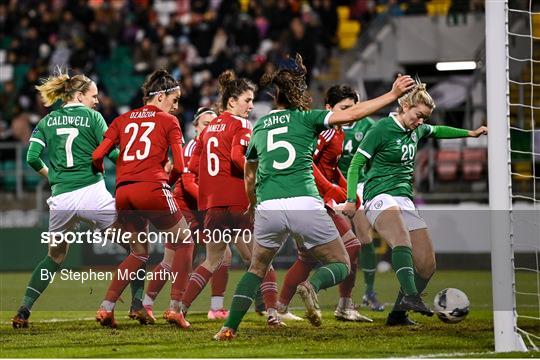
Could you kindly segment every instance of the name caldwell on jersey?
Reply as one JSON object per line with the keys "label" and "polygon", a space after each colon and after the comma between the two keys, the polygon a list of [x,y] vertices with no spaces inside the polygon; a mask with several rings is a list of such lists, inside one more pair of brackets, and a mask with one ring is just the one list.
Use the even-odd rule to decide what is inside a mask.
{"label": "name caldwell on jersey", "polygon": [[[115,276],[114,272],[108,271],[96,271],[91,269],[84,271],[74,271],[70,269],[63,269],[59,272],[55,273],[42,268],[40,276],[42,281],[47,281],[52,283],[56,280],[67,281],[75,281],[80,282],[83,284],[90,281],[111,281]],[[135,280],[150,281],[154,280],[169,281],[176,282],[177,273],[162,270],[155,272],[146,272],[142,269],[132,272],[125,270],[117,269],[118,279],[131,281]]]}

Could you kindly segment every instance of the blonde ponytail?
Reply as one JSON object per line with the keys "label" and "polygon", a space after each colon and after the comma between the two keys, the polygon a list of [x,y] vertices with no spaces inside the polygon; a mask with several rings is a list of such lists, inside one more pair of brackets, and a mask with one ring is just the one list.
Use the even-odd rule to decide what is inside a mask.
{"label": "blonde ponytail", "polygon": [[411,90],[398,99],[399,107],[399,113],[403,112],[403,106],[406,105],[410,107],[417,106],[415,105],[423,104],[432,110],[436,107],[433,99],[426,89],[426,84],[421,82],[419,78],[417,78],[415,87]]}
{"label": "blonde ponytail", "polygon": [[47,107],[51,106],[59,100],[65,103],[73,99],[76,92],[81,91],[84,95],[93,81],[84,75],[78,75],[71,77],[66,73],[64,73],[58,68],[58,73],[44,80],[41,85],[36,86],[36,88],[39,92],[45,106]]}

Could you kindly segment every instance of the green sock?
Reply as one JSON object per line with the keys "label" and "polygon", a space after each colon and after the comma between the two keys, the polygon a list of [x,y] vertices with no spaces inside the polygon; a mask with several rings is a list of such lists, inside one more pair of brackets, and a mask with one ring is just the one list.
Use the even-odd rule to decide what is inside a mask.
{"label": "green sock", "polygon": [[360,262],[364,276],[365,290],[366,293],[373,292],[374,288],[374,284],[376,269],[376,257],[375,248],[373,242],[368,244],[362,244],[360,255]]}
{"label": "green sock", "polygon": [[266,310],[266,306],[264,302],[264,300],[262,296],[262,292],[259,286],[256,293],[254,303],[255,301],[255,311],[260,312],[262,312]]}
{"label": "green sock", "polygon": [[[415,270],[414,275],[415,285],[418,292],[419,293],[421,293],[427,286],[431,278],[431,275],[428,279],[422,278]],[[397,297],[392,311],[393,315],[398,315],[397,313],[404,313],[406,312],[400,309],[400,304],[403,297],[403,292],[400,290]]]}
{"label": "green sock", "polygon": [[[132,294],[132,299],[136,299],[142,301],[144,293],[144,283],[145,283],[144,279],[140,279],[138,278],[130,282],[130,286]],[[146,267],[146,264],[145,264],[139,268],[145,271]]]}
{"label": "green sock", "polygon": [[336,262],[332,263],[326,264],[317,269],[308,280],[313,287],[316,293],[323,289],[331,287],[341,282],[348,276],[349,272],[348,267],[344,263]]}
{"label": "green sock", "polygon": [[418,292],[420,294],[424,291],[428,284],[431,278],[431,276],[428,278],[427,279],[423,278],[415,271],[414,273],[415,285]]}
{"label": "green sock", "polygon": [[[35,268],[32,273],[30,280],[26,289],[25,295],[23,299],[23,305],[31,309],[36,300],[40,297],[50,283],[51,275],[60,269],[61,265],[55,262],[50,256],[46,256]],[[43,280],[42,277],[42,271],[43,273]]]}
{"label": "green sock", "polygon": [[255,295],[262,282],[262,278],[250,272],[246,272],[240,280],[238,284],[234,295],[232,301],[228,317],[225,322],[224,326],[232,329],[236,331],[238,328],[244,316],[250,307],[255,297]]}
{"label": "green sock", "polygon": [[416,295],[418,292],[415,285],[414,276],[414,272],[412,254],[412,248],[405,246],[395,246],[392,250],[392,265],[402,289],[403,293],[406,295]]}

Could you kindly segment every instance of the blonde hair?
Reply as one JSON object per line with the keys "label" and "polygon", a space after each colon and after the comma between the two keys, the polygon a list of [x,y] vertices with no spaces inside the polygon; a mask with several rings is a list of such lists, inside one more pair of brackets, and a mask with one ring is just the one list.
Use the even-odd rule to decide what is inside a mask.
{"label": "blonde hair", "polygon": [[433,99],[427,91],[426,88],[426,84],[421,82],[419,78],[416,79],[416,84],[413,89],[408,92],[398,99],[399,106],[398,111],[399,113],[403,112],[403,106],[406,105],[410,107],[417,106],[415,105],[423,104],[432,110],[436,107]]}
{"label": "blonde hair", "polygon": [[57,69],[57,73],[43,80],[41,85],[35,87],[39,92],[45,106],[48,107],[53,105],[58,100],[62,100],[63,103],[70,101],[78,91],[82,92],[83,94],[87,92],[92,82],[92,80],[84,75],[77,75],[70,77],[67,73],[63,73],[61,69]]}

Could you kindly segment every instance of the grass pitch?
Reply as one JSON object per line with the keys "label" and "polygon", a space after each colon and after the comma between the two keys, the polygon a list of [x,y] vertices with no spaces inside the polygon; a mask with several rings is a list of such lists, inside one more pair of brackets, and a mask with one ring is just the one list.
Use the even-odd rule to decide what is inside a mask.
{"label": "grass pitch", "polygon": [[[347,323],[334,320],[332,312],[338,297],[337,289],[320,292],[320,302],[324,310],[322,327],[314,328],[306,322],[289,322],[287,328],[275,330],[267,328],[265,319],[252,312],[248,313],[234,341],[225,343],[213,341],[212,337],[223,323],[207,320],[206,313],[209,303],[209,285],[193,305],[188,318],[193,326],[188,330],[180,330],[159,319],[155,326],[141,326],[127,318],[129,290],[124,293],[126,303],[118,305],[116,312],[119,328],[115,330],[101,328],[92,318],[107,287],[108,282],[93,282],[82,285],[76,282],[63,281],[52,284],[34,308],[29,329],[13,330],[9,322],[20,302],[29,274],[23,273],[0,273],[0,357],[95,357],[141,358],[146,357],[185,358],[298,357],[338,358],[343,357],[516,357],[539,357],[539,352],[500,354],[494,354],[491,302],[491,278],[489,272],[467,271],[440,271],[433,278],[428,288],[427,303],[431,303],[436,292],[447,287],[455,287],[464,291],[471,299],[471,312],[466,320],[458,324],[445,324],[435,318],[411,315],[420,325],[408,328],[383,326],[388,311],[377,313],[361,308],[362,313],[373,318],[375,323]],[[393,273],[377,274],[376,288],[382,301],[392,303],[398,287]],[[517,274],[520,289],[536,293],[536,277],[528,274]],[[539,310],[535,299],[518,299],[521,314],[537,314]],[[236,284],[242,272],[232,271],[225,300],[227,307]],[[166,308],[169,287],[161,293],[155,306],[156,315]],[[539,321],[526,320],[519,325],[538,336],[540,328]],[[359,273],[353,299],[360,301],[363,281]],[[295,296],[291,306],[298,315],[303,313],[300,300]],[[281,283],[284,272],[280,271],[277,280]]]}

